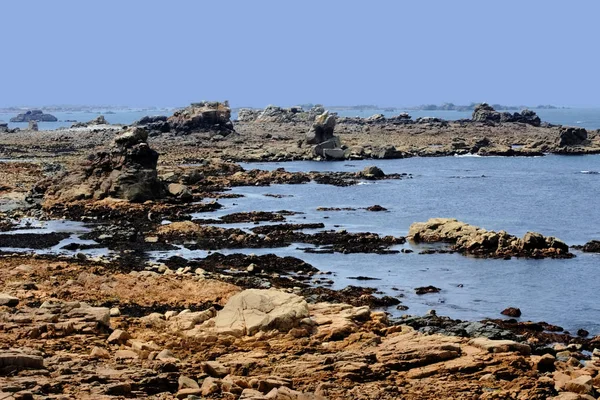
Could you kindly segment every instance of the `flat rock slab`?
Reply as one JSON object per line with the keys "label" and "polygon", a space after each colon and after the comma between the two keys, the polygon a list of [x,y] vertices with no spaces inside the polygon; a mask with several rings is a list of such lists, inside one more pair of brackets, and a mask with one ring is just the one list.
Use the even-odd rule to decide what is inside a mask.
{"label": "flat rock slab", "polygon": [[15,351],[2,351],[0,354],[0,367],[15,367],[19,369],[31,368],[32,369],[43,369],[44,367],[43,360],[42,356],[32,355]]}
{"label": "flat rock slab", "polygon": [[0,293],[0,306],[14,307],[18,305],[19,301],[19,299],[13,296],[9,295],[5,293]]}
{"label": "flat rock slab", "polygon": [[528,355],[532,352],[530,346],[510,340],[493,340],[481,337],[483,338],[479,338],[473,339],[469,342],[472,346],[478,347],[491,353],[499,353],[514,352],[518,352],[524,355]]}

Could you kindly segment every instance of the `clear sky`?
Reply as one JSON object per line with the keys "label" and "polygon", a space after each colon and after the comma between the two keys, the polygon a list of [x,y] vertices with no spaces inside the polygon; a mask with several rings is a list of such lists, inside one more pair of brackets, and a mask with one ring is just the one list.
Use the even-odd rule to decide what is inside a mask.
{"label": "clear sky", "polygon": [[220,0],[212,1],[190,0],[0,0],[0,105],[101,104],[141,106],[180,106],[196,100],[229,100],[233,106],[293,105],[297,103],[322,103],[328,105],[376,104],[386,106],[416,105],[426,103],[486,101],[493,103],[538,105],[600,106],[598,51],[600,4],[597,0],[556,1],[552,0],[463,0],[391,0],[387,1],[311,0]]}

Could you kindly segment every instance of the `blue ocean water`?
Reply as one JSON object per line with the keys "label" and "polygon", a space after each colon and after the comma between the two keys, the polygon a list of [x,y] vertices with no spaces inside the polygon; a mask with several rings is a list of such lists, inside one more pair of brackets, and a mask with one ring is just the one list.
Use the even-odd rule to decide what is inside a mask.
{"label": "blue ocean water", "polygon": [[[60,112],[52,113],[60,120],[56,122],[40,122],[39,126],[41,130],[50,130],[65,127],[70,127],[73,122],[68,121],[86,122],[95,118],[102,113],[109,123],[128,125],[146,115],[169,115],[173,114],[173,109],[153,110],[128,110],[114,111],[114,114],[106,114],[101,109],[97,112]],[[535,110],[542,120],[554,124],[583,127],[587,129],[600,129],[600,108],[572,108],[570,109],[543,109]],[[449,120],[467,119],[471,117],[471,112],[451,111],[398,110],[392,112],[379,109],[370,109],[361,111],[351,110],[336,111],[340,116],[355,117],[367,117],[380,113],[390,117],[406,111],[415,119],[421,117],[436,117]],[[0,113],[0,121],[8,122],[17,113]],[[25,129],[28,123],[8,123],[11,128],[19,127]],[[233,112],[232,118],[237,119],[237,113]]]}

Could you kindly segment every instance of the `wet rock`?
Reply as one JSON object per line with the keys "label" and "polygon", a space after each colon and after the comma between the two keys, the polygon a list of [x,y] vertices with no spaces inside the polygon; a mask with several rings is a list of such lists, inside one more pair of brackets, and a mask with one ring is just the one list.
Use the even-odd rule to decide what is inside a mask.
{"label": "wet rock", "polygon": [[502,311],[501,314],[515,318],[519,318],[521,315],[521,311],[519,308],[509,307]]}
{"label": "wet rock", "polygon": [[467,254],[484,257],[507,258],[512,256],[538,258],[570,258],[574,256],[569,252],[569,248],[565,243],[554,237],[545,237],[539,233],[529,232],[521,239],[502,231],[490,231],[452,219],[435,218],[423,223],[413,223],[409,230],[409,238],[415,242],[444,242],[452,244],[452,250]]}
{"label": "wet rock", "polygon": [[13,307],[17,306],[19,302],[18,298],[5,293],[0,293],[0,306]]}
{"label": "wet rock", "polygon": [[231,120],[231,110],[227,101],[223,102],[210,102],[205,101],[197,103],[192,103],[189,107],[175,112],[172,116],[168,118],[168,122],[172,131],[179,135],[184,135],[197,132],[212,132],[217,133],[223,136],[227,136],[234,132],[233,124]]}
{"label": "wet rock", "polygon": [[374,205],[366,208],[367,211],[376,212],[388,211],[387,209],[379,205]]}
{"label": "wet rock", "polygon": [[180,184],[174,183],[172,183],[167,185],[167,190],[169,194],[179,199],[184,200],[189,200],[193,198],[192,192],[191,191],[187,186]]}
{"label": "wet rock", "polygon": [[589,331],[588,331],[584,329],[578,329],[577,332],[577,336],[582,337],[587,337],[589,335]]}
{"label": "wet rock", "polygon": [[10,119],[10,122],[25,122],[34,121],[51,122],[55,122],[59,120],[56,117],[50,114],[46,114],[39,110],[29,110],[24,113],[18,114],[17,116]]}
{"label": "wet rock", "polygon": [[274,290],[268,290],[248,289],[232,297],[218,314],[215,320],[215,330],[222,334],[230,334],[235,336],[252,335],[260,331],[275,329],[286,332],[295,327],[301,319],[308,317],[308,307],[306,302],[302,297]]}
{"label": "wet rock", "polygon": [[433,286],[432,285],[428,285],[430,286],[414,288],[417,295],[420,295],[432,293],[439,293],[441,289]]}
{"label": "wet rock", "polygon": [[362,171],[362,175],[366,178],[381,178],[385,177],[385,173],[379,168],[375,166],[370,166],[366,168]]}
{"label": "wet rock", "polygon": [[561,127],[559,134],[559,146],[573,146],[580,145],[585,143],[588,137],[588,134],[585,128],[569,127]]}
{"label": "wet rock", "polygon": [[596,240],[593,240],[588,242],[583,246],[582,250],[585,252],[587,252],[600,253],[600,241]]}

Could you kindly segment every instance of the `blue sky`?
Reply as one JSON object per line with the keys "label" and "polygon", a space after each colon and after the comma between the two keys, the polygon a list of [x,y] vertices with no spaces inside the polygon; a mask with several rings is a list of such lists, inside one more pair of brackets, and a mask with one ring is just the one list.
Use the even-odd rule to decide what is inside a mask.
{"label": "blue sky", "polygon": [[600,106],[600,82],[597,61],[599,1],[487,1],[411,0],[402,1],[232,0],[205,1],[195,0],[160,1],[146,0],[0,0],[0,50],[0,105],[101,104],[177,106],[204,99],[229,100],[233,106],[290,105],[309,102],[330,105],[374,104],[396,106],[448,102],[462,104],[477,101],[511,104],[550,104],[576,106]]}

